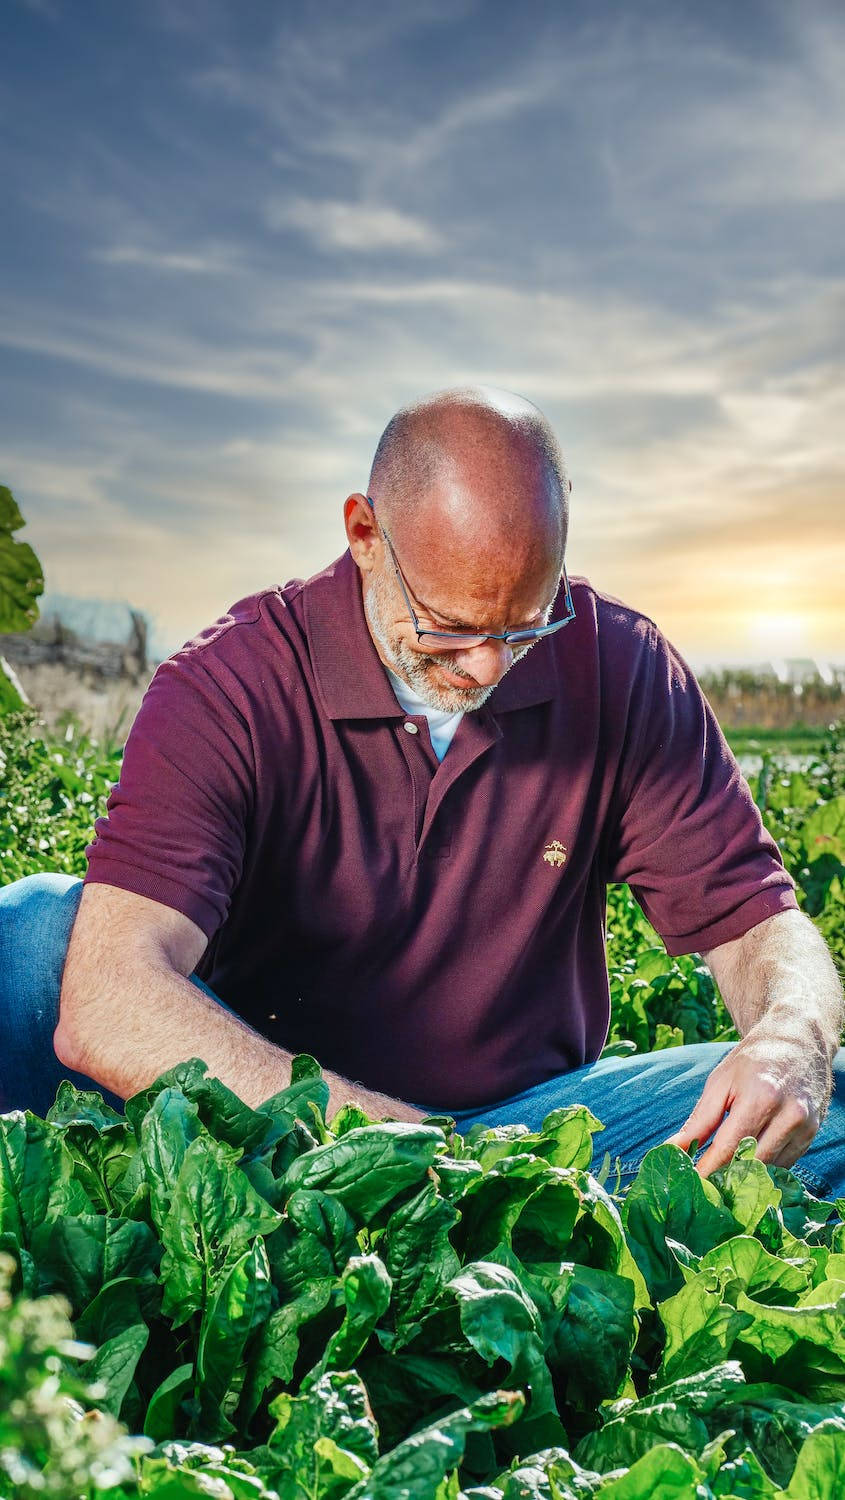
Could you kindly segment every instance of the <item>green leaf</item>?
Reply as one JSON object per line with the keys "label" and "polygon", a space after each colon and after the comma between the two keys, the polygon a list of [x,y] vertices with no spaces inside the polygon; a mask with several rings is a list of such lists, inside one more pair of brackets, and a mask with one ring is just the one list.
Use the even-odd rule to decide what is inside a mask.
{"label": "green leaf", "polygon": [[635,1462],[626,1474],[603,1485],[600,1492],[603,1500],[695,1500],[696,1496],[704,1497],[707,1493],[702,1486],[703,1472],[699,1463],[675,1444],[662,1444],[656,1446]]}
{"label": "green leaf", "polygon": [[779,1209],[782,1194],[774,1182],[766,1165],[756,1157],[757,1142],[749,1137],[740,1142],[730,1163],[712,1174],[712,1181],[721,1194],[726,1207],[740,1226],[749,1234],[753,1234],[769,1209]]}
{"label": "green leaf", "polygon": [[151,1284],[156,1282],[161,1253],[160,1245],[148,1224],[111,1216],[86,1214],[63,1216],[48,1220],[33,1232],[33,1251],[38,1261],[45,1289],[61,1291],[70,1299],[72,1316],[78,1316],[108,1282],[121,1277],[144,1278]]}
{"label": "green leaf", "polygon": [[287,1170],[283,1184],[286,1195],[300,1189],[325,1191],[338,1198],[352,1215],[362,1221],[367,1221],[402,1191],[419,1183],[445,1144],[442,1132],[433,1127],[396,1122],[389,1122],[350,1131],[332,1144],[320,1146],[298,1157]]}
{"label": "green leaf", "polygon": [[178,1064],[164,1073],[150,1086],[126,1102],[126,1115],[137,1127],[159,1095],[168,1088],[177,1089],[195,1106],[200,1122],[216,1139],[239,1147],[244,1153],[259,1143],[273,1123],[270,1113],[251,1109],[217,1077],[208,1075],[207,1064],[197,1057]]}
{"label": "green leaf", "polygon": [[631,1465],[658,1443],[675,1442],[685,1451],[697,1456],[703,1452],[711,1437],[710,1422],[714,1422],[716,1433],[736,1424],[726,1419],[725,1408],[735,1401],[741,1402],[746,1389],[742,1367],[737,1361],[728,1361],[718,1366],[675,1381],[635,1401],[626,1398],[617,1402],[609,1409],[602,1427],[583,1438],[575,1450],[575,1457],[580,1464],[603,1473],[621,1466]]}
{"label": "green leaf", "polygon": [[180,1088],[167,1087],[157,1093],[149,1106],[134,1108],[135,1102],[143,1099],[143,1094],[126,1101],[127,1116],[134,1126],[139,1141],[140,1155],[149,1189],[150,1211],[156,1227],[161,1233],[170,1213],[172,1198],[189,1146],[199,1138],[202,1128],[199,1121],[197,1106],[186,1099]]}
{"label": "green leaf", "polygon": [[678,1265],[667,1244],[670,1238],[697,1254],[703,1254],[715,1244],[734,1236],[741,1227],[731,1213],[723,1207],[715,1189],[701,1179],[688,1155],[675,1146],[662,1145],[648,1151],[624,1201],[622,1217],[630,1247],[655,1299],[661,1300],[676,1291],[682,1279]]}
{"label": "green leaf", "polygon": [[488,1365],[504,1359],[508,1367],[506,1378],[510,1388],[531,1388],[531,1408],[520,1427],[521,1436],[533,1446],[566,1440],[558,1416],[550,1370],[545,1358],[542,1323],[536,1306],[512,1270],[490,1262],[478,1262],[464,1268],[446,1287],[444,1294],[457,1299],[462,1335]]}
{"label": "green leaf", "polygon": [[732,1392],[726,1391],[712,1404],[709,1419],[721,1429],[730,1428],[734,1430],[733,1448],[738,1455],[744,1448],[750,1448],[776,1484],[784,1487],[789,1481],[802,1446],[811,1433],[822,1425],[829,1430],[835,1430],[841,1441],[845,1441],[845,1410],[842,1403],[814,1403],[781,1386],[754,1383]]}
{"label": "green leaf", "polygon": [[519,1393],[500,1391],[484,1396],[471,1406],[452,1413],[429,1427],[415,1433],[377,1461],[370,1476],[349,1492],[345,1500],[417,1500],[442,1500],[441,1484],[462,1460],[468,1434],[510,1425],[522,1413],[524,1402]]}
{"label": "green leaf", "polygon": [[130,1169],[136,1162],[138,1147],[133,1130],[125,1118],[105,1103],[101,1095],[94,1091],[80,1091],[67,1079],[59,1084],[55,1102],[46,1116],[47,1121],[60,1128],[65,1147],[73,1161],[72,1175],[80,1182],[95,1211],[110,1214],[120,1210],[128,1200],[122,1186]]}
{"label": "green leaf", "polygon": [[266,1244],[275,1284],[283,1298],[292,1299],[307,1291],[312,1282],[327,1278],[331,1281],[340,1275],[348,1260],[358,1249],[354,1220],[341,1203],[329,1193],[298,1190],[288,1198],[282,1220],[277,1229],[268,1235]]}
{"label": "green leaf", "polygon": [[754,1302],[744,1293],[740,1292],[736,1300],[737,1309],[749,1314],[747,1325],[742,1332],[742,1343],[760,1352],[767,1361],[777,1362],[796,1350],[796,1346],[801,1345],[801,1365],[805,1377],[814,1369],[840,1373],[845,1383],[845,1288],[837,1282],[821,1286],[807,1293],[793,1307],[764,1305]]}
{"label": "green leaf", "polygon": [[840,864],[845,865],[845,793],[825,802],[808,816],[803,826],[802,832],[808,859],[812,861],[825,855],[832,855]]}
{"label": "green leaf", "polygon": [[[519,1222],[519,1255],[529,1260],[537,1258],[545,1261],[564,1257],[581,1208],[581,1197],[575,1172],[553,1167],[541,1159],[527,1154],[497,1158],[482,1178],[470,1182],[460,1202],[461,1222],[455,1238],[459,1248],[468,1259],[483,1258],[501,1243],[510,1245]],[[533,1212],[526,1207],[537,1195],[537,1207]],[[546,1187],[552,1189],[540,1199],[538,1195]]]}
{"label": "green leaf", "polygon": [[392,1283],[392,1305],[398,1337],[394,1347],[400,1347],[417,1327],[416,1320],[435,1300],[443,1286],[459,1271],[459,1261],[448,1237],[460,1217],[457,1210],[439,1195],[433,1182],[427,1181],[419,1193],[395,1210],[387,1222],[381,1247],[387,1271]]}
{"label": "green leaf", "polygon": [[218,1282],[230,1262],[239,1257],[257,1235],[267,1234],[280,1223],[280,1216],[257,1194],[237,1165],[238,1149],[223,1145],[204,1135],[193,1140],[184,1153],[161,1236],[165,1251],[161,1266],[161,1277],[164,1284],[163,1315],[172,1319],[174,1328],[180,1327],[194,1312],[204,1309],[216,1293]]}
{"label": "green leaf", "polygon": [[341,1279],[345,1306],[345,1316],[342,1325],[329,1339],[322,1359],[304,1384],[303,1388],[327,1370],[350,1368],[365,1347],[379,1320],[385,1313],[390,1303],[391,1280],[382,1262],[376,1255],[352,1257],[345,1268]]}
{"label": "green leaf", "polygon": [[184,1404],[193,1391],[194,1379],[194,1367],[192,1361],[180,1365],[166,1375],[150,1397],[143,1429],[145,1435],[159,1442],[175,1434],[183,1424],[181,1413]]}
{"label": "green leaf", "polygon": [[9,488],[0,484],[0,633],[14,633],[29,629],[38,618],[37,598],[43,592],[44,578],[40,563],[30,545],[14,540],[13,533],[24,525],[23,518]]}
{"label": "green leaf", "polygon": [[714,1497],[724,1497],[728,1500],[776,1500],[776,1487],[751,1449],[746,1448],[738,1457],[724,1462],[710,1481]]}
{"label": "green leaf", "polygon": [[212,1439],[229,1434],[234,1429],[222,1411],[223,1402],[236,1375],[240,1374],[245,1347],[253,1329],[265,1323],[271,1307],[271,1291],[269,1267],[263,1241],[257,1240],[246,1252],[230,1263],[214,1284],[213,1292],[203,1310],[196,1364],[196,1394],[199,1405],[196,1421],[192,1425],[192,1435]]}
{"label": "green leaf", "polygon": [[783,1500],[840,1500],[845,1490],[845,1432],[840,1431],[818,1431],[811,1434],[802,1446],[792,1477],[783,1496]]}
{"label": "green leaf", "polygon": [[814,1263],[809,1256],[800,1261],[770,1254],[758,1240],[747,1234],[732,1238],[715,1247],[699,1260],[697,1269],[701,1271],[709,1268],[717,1272],[727,1270],[749,1296],[760,1302],[775,1303],[791,1302],[809,1290],[812,1282]]}
{"label": "green leaf", "polygon": [[[354,1372],[330,1372],[322,1376],[302,1397],[281,1393],[270,1405],[270,1412],[276,1419],[276,1426],[266,1446],[252,1451],[251,1458],[259,1473],[277,1491],[280,1500],[336,1500],[349,1490],[350,1469],[349,1458],[357,1462],[357,1478],[364,1476],[376,1459],[376,1435],[364,1386]],[[326,1438],[333,1446],[325,1447]]]}
{"label": "green leaf", "polygon": [[319,1064],[307,1054],[300,1054],[293,1058],[291,1073],[291,1084],[262,1103],[261,1112],[276,1116],[280,1111],[308,1122],[308,1104],[316,1104],[324,1119],[329,1102],[329,1088],[322,1076]]}
{"label": "green leaf", "polygon": [[92,1206],[79,1183],[72,1180],[72,1161],[64,1145],[60,1130],[28,1112],[15,1111],[0,1117],[0,1234],[10,1234],[23,1248],[29,1248],[36,1227],[64,1213],[84,1212]]}
{"label": "green leaf", "polygon": [[735,1307],[725,1300],[725,1288],[733,1283],[732,1271],[707,1269],[699,1273],[674,1296],[665,1300],[657,1310],[667,1333],[663,1357],[657,1378],[659,1384],[663,1385],[725,1360],[730,1353],[737,1337],[753,1320],[753,1315]]}
{"label": "green leaf", "polygon": [[238,1410],[238,1421],[246,1427],[251,1421],[269,1385],[275,1381],[291,1384],[300,1349],[302,1328],[327,1307],[332,1297],[333,1278],[310,1281],[297,1298],[272,1313],[259,1333],[250,1353]]}
{"label": "green leaf", "polygon": [[634,1311],[635,1288],[630,1280],[607,1271],[579,1265],[566,1267],[572,1277],[564,1307],[547,1348],[547,1361],[568,1401],[573,1407],[593,1411],[599,1402],[617,1396],[626,1376],[638,1326]]}
{"label": "green leaf", "polygon": [[167,1441],[160,1444],[156,1452],[143,1455],[139,1465],[138,1494],[160,1500],[190,1500],[194,1497],[205,1497],[209,1500],[278,1500],[271,1490],[267,1489],[251,1464],[225,1449],[194,1443]]}
{"label": "green leaf", "polygon": [[116,1417],[120,1416],[124,1399],[134,1377],[139,1360],[149,1340],[149,1329],[145,1323],[139,1322],[124,1329],[101,1344],[93,1358],[80,1367],[80,1374],[89,1384],[102,1386],[102,1394],[98,1399],[98,1406]]}

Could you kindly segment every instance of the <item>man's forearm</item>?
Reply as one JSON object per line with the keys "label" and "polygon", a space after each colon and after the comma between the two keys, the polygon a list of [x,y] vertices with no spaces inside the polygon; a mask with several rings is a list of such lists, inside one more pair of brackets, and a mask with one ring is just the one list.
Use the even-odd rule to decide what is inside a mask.
{"label": "man's forearm", "polygon": [[[107,981],[87,982],[88,996],[81,1003],[64,994],[54,1045],[58,1057],[66,1066],[83,1073],[124,1099],[150,1084],[161,1073],[192,1056],[202,1057],[209,1069],[249,1105],[256,1107],[290,1083],[292,1054],[276,1046],[172,969],[145,968],[141,978],[134,974]],[[324,1076],[330,1090],[329,1117],[345,1102],[352,1099],[374,1119],[385,1116],[408,1121],[422,1120],[424,1114],[401,1101],[377,1093],[325,1071]]]}
{"label": "man's forearm", "polygon": [[714,949],[704,955],[741,1037],[755,1031],[781,1041],[803,1042],[814,1036],[831,1060],[839,1046],[845,1017],[842,987],[827,946],[809,917],[792,909],[773,915],[737,940]]}

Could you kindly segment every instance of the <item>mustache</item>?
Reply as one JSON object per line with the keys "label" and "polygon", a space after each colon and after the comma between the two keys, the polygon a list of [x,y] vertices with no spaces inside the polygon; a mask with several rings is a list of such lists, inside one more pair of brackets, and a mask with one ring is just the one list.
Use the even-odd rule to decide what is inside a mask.
{"label": "mustache", "polygon": [[435,664],[444,668],[454,675],[459,677],[477,687],[479,685],[476,680],[469,674],[452,664],[448,658],[439,656],[432,656],[427,659],[431,664]]}

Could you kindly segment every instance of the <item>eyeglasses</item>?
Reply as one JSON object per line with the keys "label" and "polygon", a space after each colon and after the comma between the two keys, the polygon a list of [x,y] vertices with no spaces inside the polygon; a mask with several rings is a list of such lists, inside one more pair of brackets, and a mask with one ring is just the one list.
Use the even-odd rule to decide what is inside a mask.
{"label": "eyeglasses", "polygon": [[[435,630],[421,627],[392,543],[383,523],[379,522],[419,644],[432,646],[445,645],[452,649],[469,649],[483,644],[489,640],[500,640],[509,645],[520,645],[529,643],[554,633],[570,623],[576,616],[565,565],[562,566],[562,579],[564,584],[566,613],[563,618],[541,626],[501,633],[469,633],[458,630]],[[375,514],[375,501],[367,494],[366,499]]]}

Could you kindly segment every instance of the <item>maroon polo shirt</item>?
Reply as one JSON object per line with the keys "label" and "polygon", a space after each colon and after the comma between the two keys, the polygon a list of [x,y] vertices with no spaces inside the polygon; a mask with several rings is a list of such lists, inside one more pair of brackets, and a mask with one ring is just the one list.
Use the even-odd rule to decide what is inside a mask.
{"label": "maroon polo shirt", "polygon": [[796,906],[793,887],[711,711],[689,669],[650,620],[579,579],[571,581],[576,621],[534,648],[509,671],[482,710],[465,715],[441,764],[432,751],[425,717],[404,714],[367,632],[357,567],[348,552],[322,574],[246,598],[157,668],[129,734],[120,776],[89,848],[86,882],[101,882],[149,897],[190,917],[210,940],[196,973],[253,1027],[287,1050],[312,1052],[328,1068],[391,1095],[444,1108],[480,1106],[597,1058],[608,1030],[609,996],[604,937],[606,884],[627,880],[672,954],[705,950],[735,938],[774,912]]}

